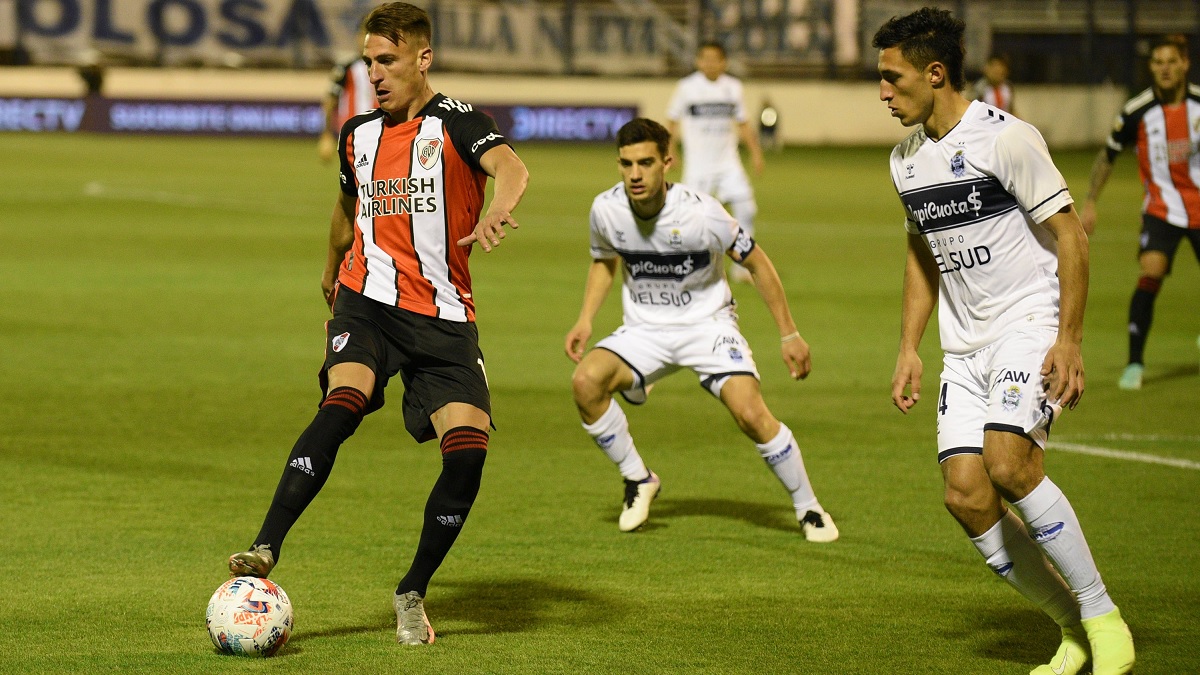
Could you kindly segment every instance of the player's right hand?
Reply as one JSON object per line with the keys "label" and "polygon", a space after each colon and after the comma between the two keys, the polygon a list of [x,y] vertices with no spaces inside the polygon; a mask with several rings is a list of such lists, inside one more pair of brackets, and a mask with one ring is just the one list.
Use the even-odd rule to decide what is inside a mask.
{"label": "player's right hand", "polygon": [[[894,404],[904,415],[920,400],[920,381],[923,371],[923,364],[916,352],[902,351],[898,357],[895,371],[892,380],[892,399]],[[904,395],[907,388],[910,395]]]}
{"label": "player's right hand", "polygon": [[592,328],[589,322],[581,320],[569,331],[566,337],[564,346],[566,354],[572,361],[578,364],[581,360],[586,350],[587,343],[592,333]]}

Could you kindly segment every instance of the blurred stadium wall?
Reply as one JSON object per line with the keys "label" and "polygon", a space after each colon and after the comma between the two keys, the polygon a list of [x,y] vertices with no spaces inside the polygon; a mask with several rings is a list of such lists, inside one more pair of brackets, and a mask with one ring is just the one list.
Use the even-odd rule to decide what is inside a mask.
{"label": "blurred stadium wall", "polygon": [[[636,106],[641,114],[661,118],[675,78],[688,72],[696,42],[716,38],[729,48],[732,72],[746,79],[746,99],[752,113],[768,99],[780,113],[780,136],[788,144],[869,144],[893,142],[904,133],[878,104],[871,35],[884,20],[927,3],[899,0],[413,0],[434,15],[435,87],[478,104]],[[326,90],[325,69],[356,54],[358,22],[378,0],[0,0],[0,65],[0,92],[0,96],[80,96],[86,89],[80,74],[102,72],[102,95],[113,98],[317,100]],[[1020,115],[1037,125],[1053,147],[1086,146],[1101,142],[1119,105],[1132,91],[1146,86],[1147,41],[1159,33],[1199,34],[1200,0],[947,0],[939,3],[967,20],[968,74],[974,76],[990,52],[1004,53],[1010,59]]]}

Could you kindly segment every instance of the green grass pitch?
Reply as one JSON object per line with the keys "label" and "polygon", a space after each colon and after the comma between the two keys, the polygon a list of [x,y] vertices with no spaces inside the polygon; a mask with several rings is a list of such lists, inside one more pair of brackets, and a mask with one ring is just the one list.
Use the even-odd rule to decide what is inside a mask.
{"label": "green grass pitch", "polygon": [[[824,546],[804,542],[785,494],[727,415],[685,372],[668,379],[629,417],[638,447],[665,483],[648,528],[631,536],[617,532],[620,476],[578,427],[561,340],[577,316],[587,264],[587,213],[593,195],[618,181],[613,147],[518,147],[533,176],[514,232],[495,253],[473,255],[481,334],[493,391],[496,425],[483,487],[469,524],[430,588],[427,607],[440,639],[429,649],[398,648],[390,597],[415,548],[424,501],[440,466],[435,446],[418,446],[404,433],[398,405],[371,416],[343,449],[329,484],[292,532],[275,575],[295,605],[297,630],[278,658],[262,662],[218,656],[203,629],[205,604],[225,576],[225,559],[255,536],[291,444],[315,411],[325,309],[318,289],[337,172],[317,162],[310,142],[5,135],[0,140],[0,345],[0,487],[0,672],[879,673],[1020,674],[1048,658],[1058,644],[1055,626],[988,571],[943,507],[935,455],[933,395],[940,367],[935,325],[923,345],[926,400],[906,419],[890,404],[904,248],[900,206],[887,177],[887,149],[794,149],[768,157],[768,171],[756,181],[760,210],[758,239],[780,269],[800,330],[812,347],[814,371],[804,383],[787,379],[769,314],[749,287],[736,287],[744,332],[756,350],[768,404],[796,433],[817,492],[842,529],[842,541]],[[1081,406],[1055,424],[1054,441],[1200,462],[1197,263],[1186,244],[1158,302],[1144,390],[1128,394],[1114,387],[1125,358],[1125,317],[1134,282],[1140,194],[1132,158],[1124,156],[1101,203],[1084,348],[1089,388]],[[1051,450],[1046,465],[1080,515],[1104,578],[1136,634],[1140,674],[1199,671],[1200,470]],[[1084,193],[1092,153],[1055,154],[1077,198]],[[596,323],[597,339],[618,324],[620,300],[614,293]]]}

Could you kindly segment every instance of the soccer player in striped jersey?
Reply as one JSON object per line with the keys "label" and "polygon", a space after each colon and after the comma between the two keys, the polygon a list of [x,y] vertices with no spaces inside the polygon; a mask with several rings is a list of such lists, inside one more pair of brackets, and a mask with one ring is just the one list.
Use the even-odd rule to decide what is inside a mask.
{"label": "soccer player in striped jersey", "polygon": [[905,414],[920,400],[923,367],[917,348],[936,305],[944,358],[937,408],[938,455],[945,486],[945,503],[991,569],[1058,623],[1063,640],[1051,661],[1031,671],[1037,675],[1075,675],[1092,660],[1095,675],[1129,673],[1135,659],[1132,639],[1098,572],[1079,521],[1065,495],[1044,473],[1044,448],[1054,414],[1077,404],[1084,391],[1081,340],[1088,279],[1088,244],[1065,184],[1036,128],[994,107],[963,97],[964,24],[945,10],[926,8],[885,22],[872,41],[879,51],[880,95],[892,116],[916,130],[893,150],[890,161],[891,176],[906,213],[907,246],[900,349],[892,382],[893,403]]}
{"label": "soccer player in striped jersey", "polygon": [[1189,63],[1186,37],[1167,36],[1154,41],[1149,64],[1154,85],[1128,101],[1120,112],[1105,147],[1100,150],[1092,167],[1089,191],[1081,216],[1085,228],[1091,233],[1097,218],[1095,204],[1111,173],[1114,160],[1124,148],[1135,145],[1140,177],[1145,190],[1139,251],[1140,274],[1130,305],[1128,319],[1129,345],[1128,362],[1118,382],[1120,389],[1135,390],[1142,387],[1144,367],[1144,349],[1152,320],[1155,300],[1165,278],[1170,273],[1175,254],[1182,239],[1188,239],[1200,260],[1200,87],[1187,81]]}
{"label": "soccer player in striped jersey", "polygon": [[[650,119],[638,118],[621,127],[617,136],[619,167],[624,180],[595,198],[591,212],[591,262],[580,316],[565,338],[565,353],[578,364],[573,376],[574,397],[585,430],[618,468],[625,481],[624,507],[618,522],[620,531],[633,532],[648,521],[650,504],[659,492],[660,478],[648,469],[634,445],[625,414],[612,395],[619,392],[631,403],[643,403],[654,382],[684,367],[698,374],[700,385],[727,407],[741,430],[754,441],[760,455],[788,491],[802,532],[809,541],[833,542],[839,531],[814,494],[792,431],[773,416],[763,400],[751,349],[739,330],[731,291],[725,277],[723,262],[726,257],[745,265],[780,330],[782,357],[793,379],[806,378],[811,366],[808,346],[797,331],[779,278],[768,256],[714,198],[687,185],[666,183],[665,174],[671,163],[668,130]],[[595,315],[612,287],[618,268],[622,268],[624,324],[584,355]]]}
{"label": "soccer player in striped jersey", "polygon": [[[276,564],[284,537],[329,477],[339,447],[356,430],[364,416],[382,407],[387,381],[399,373],[404,385],[402,405],[406,429],[418,442],[439,439],[443,469],[427,500],[417,552],[393,599],[400,644],[431,644],[435,638],[423,605],[429,581],[455,541],[478,493],[491,426],[490,396],[477,334],[468,256],[474,243],[489,252],[505,238],[504,226],[518,227],[511,214],[525,191],[529,173],[489,117],[467,104],[434,92],[427,79],[432,60],[430,15],[413,5],[395,1],[378,7],[367,16],[363,56],[380,108],[348,120],[340,135],[341,187],[331,221],[329,252],[321,286],[334,315],[326,324],[326,358],[319,375],[323,395],[318,414],[294,445],[261,529],[250,550],[230,556],[230,574],[265,577]],[[482,211],[487,177],[496,179],[489,210]]]}
{"label": "soccer player in striped jersey", "polygon": [[337,133],[350,118],[378,107],[373,87],[370,81],[365,62],[359,57],[351,61],[337,65],[332,70],[330,88],[323,102],[326,125],[318,140],[318,153],[321,160],[327,162],[335,157],[337,149]]}

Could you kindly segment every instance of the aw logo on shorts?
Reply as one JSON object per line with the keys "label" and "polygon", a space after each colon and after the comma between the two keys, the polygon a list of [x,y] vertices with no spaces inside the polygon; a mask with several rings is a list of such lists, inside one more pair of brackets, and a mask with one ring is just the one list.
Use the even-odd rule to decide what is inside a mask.
{"label": "aw logo on shorts", "polygon": [[436,138],[431,139],[419,139],[416,143],[415,148],[419,164],[426,170],[432,169],[438,162],[440,158],[443,144],[443,140]]}
{"label": "aw logo on shorts", "polygon": [[1012,385],[1003,392],[1001,402],[1003,409],[1008,412],[1012,412],[1016,410],[1022,398],[1021,388],[1017,385]]}
{"label": "aw logo on shorts", "polygon": [[332,350],[336,353],[341,351],[348,343],[350,336],[349,332],[345,332],[335,337],[334,337],[331,343]]}

